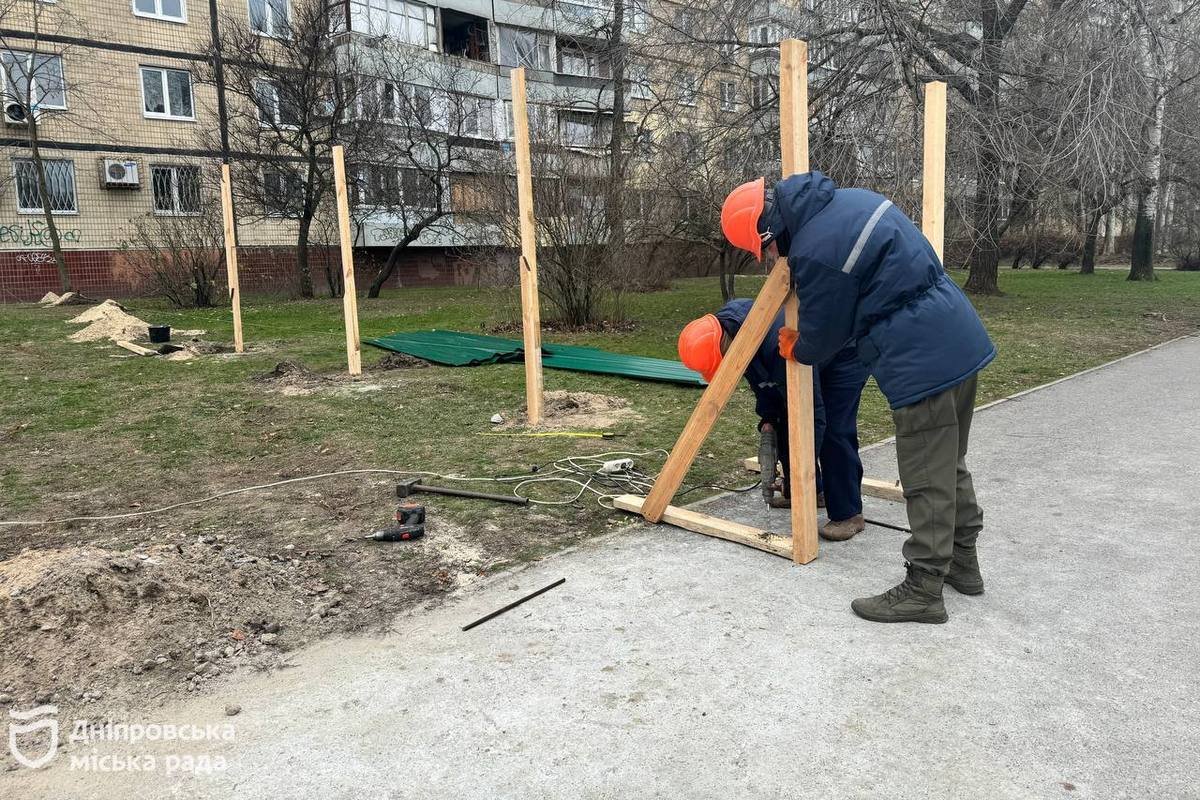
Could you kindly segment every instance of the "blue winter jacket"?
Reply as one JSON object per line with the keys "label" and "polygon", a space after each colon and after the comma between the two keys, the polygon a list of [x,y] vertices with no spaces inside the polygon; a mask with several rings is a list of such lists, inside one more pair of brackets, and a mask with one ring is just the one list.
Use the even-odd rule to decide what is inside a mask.
{"label": "blue winter jacket", "polygon": [[[786,362],[779,352],[778,337],[779,331],[784,325],[784,315],[782,310],[772,324],[745,372],[745,378],[756,398],[755,413],[764,421],[779,422],[787,419],[786,378]],[[744,322],[754,301],[749,299],[735,299],[726,303],[715,315],[728,335],[735,336]],[[814,372],[814,411],[818,426],[823,428],[824,415],[819,383]]]}
{"label": "blue winter jacket", "polygon": [[775,195],[779,216],[788,231],[780,236],[781,251],[786,244],[789,266],[800,305],[799,338],[792,353],[800,363],[819,364],[850,342],[856,343],[859,359],[868,367],[893,410],[907,406],[957,385],[985,367],[997,353],[969,299],[947,275],[927,239],[905,215],[880,194],[860,189],[838,189],[832,180],[818,171],[794,175],[776,184]]}

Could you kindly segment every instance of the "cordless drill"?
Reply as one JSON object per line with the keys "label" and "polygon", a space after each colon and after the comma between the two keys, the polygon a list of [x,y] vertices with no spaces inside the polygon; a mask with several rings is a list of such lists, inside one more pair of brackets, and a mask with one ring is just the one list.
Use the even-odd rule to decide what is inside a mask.
{"label": "cordless drill", "polygon": [[406,503],[398,507],[395,516],[397,524],[387,528],[369,534],[364,538],[369,540],[386,542],[415,540],[424,537],[425,507],[414,503]]}

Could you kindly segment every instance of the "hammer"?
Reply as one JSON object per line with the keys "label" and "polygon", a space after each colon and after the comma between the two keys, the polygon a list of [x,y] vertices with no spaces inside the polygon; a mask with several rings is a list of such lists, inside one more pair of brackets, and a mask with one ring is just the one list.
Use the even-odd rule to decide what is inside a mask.
{"label": "hammer", "polygon": [[528,504],[527,498],[514,495],[503,495],[477,492],[464,489],[427,485],[423,484],[423,479],[419,477],[400,481],[396,486],[396,493],[398,498],[404,498],[416,492],[422,492],[469,498],[524,505]]}

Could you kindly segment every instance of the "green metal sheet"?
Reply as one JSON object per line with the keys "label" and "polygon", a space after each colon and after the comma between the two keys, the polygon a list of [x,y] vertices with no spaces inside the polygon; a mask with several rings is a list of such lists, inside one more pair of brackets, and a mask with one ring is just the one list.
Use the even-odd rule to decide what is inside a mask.
{"label": "green metal sheet", "polygon": [[439,330],[398,332],[381,337],[365,340],[365,343],[385,349],[403,353],[436,363],[451,366],[475,366],[485,364],[523,360],[523,347],[520,341],[496,337]]}
{"label": "green metal sheet", "polygon": [[700,386],[706,385],[701,376],[678,361],[614,353],[594,348],[543,343],[543,363],[544,367],[620,376],[655,381]]}
{"label": "green metal sheet", "polygon": [[[450,331],[431,330],[429,331],[399,332],[376,338],[365,340],[366,344],[415,356],[435,363],[453,366],[470,366],[493,363],[522,361],[524,348],[519,340]],[[561,369],[696,386],[706,385],[700,375],[676,361],[614,353],[594,348],[543,343],[543,367]]]}

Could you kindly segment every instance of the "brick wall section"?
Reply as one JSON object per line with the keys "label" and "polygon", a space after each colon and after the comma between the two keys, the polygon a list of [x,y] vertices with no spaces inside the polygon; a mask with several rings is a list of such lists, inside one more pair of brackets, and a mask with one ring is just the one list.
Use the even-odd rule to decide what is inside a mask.
{"label": "brick wall section", "polygon": [[[65,255],[75,290],[94,298],[123,298],[153,295],[153,289],[132,268],[123,250],[66,250]],[[16,252],[0,251],[0,303],[37,301],[48,292],[60,293],[58,274],[52,254],[47,249]],[[239,249],[239,276],[244,294],[294,295],[296,283],[295,262],[289,248],[243,247]],[[387,283],[386,287],[471,285],[478,282],[476,268],[454,254],[438,250],[409,252],[402,260]],[[330,267],[340,273],[340,254],[337,248],[318,246],[309,251],[314,288],[318,294],[327,292],[326,268]],[[364,249],[355,252],[356,279],[360,292],[364,292],[376,273],[377,266],[386,256],[386,252]]]}

